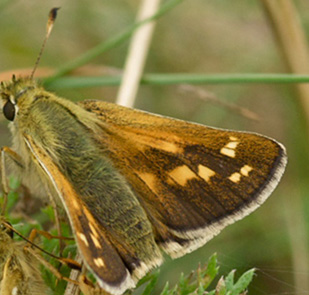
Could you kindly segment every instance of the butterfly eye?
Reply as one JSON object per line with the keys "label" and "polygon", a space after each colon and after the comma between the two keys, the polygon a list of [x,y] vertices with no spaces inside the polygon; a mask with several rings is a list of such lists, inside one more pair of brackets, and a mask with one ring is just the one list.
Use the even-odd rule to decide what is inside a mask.
{"label": "butterfly eye", "polygon": [[8,121],[13,121],[15,117],[15,106],[9,99],[5,104],[3,108],[3,113],[6,119],[10,120]]}

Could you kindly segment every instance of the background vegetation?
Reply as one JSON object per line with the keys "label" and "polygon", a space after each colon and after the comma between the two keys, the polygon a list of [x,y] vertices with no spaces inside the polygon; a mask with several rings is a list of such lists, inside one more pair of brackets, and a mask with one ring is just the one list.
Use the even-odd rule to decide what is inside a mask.
{"label": "background vegetation", "polygon": [[[224,83],[199,85],[221,101],[235,104],[253,111],[260,120],[252,120],[227,107],[212,101],[202,101],[196,91],[186,92],[180,89],[179,85],[141,85],[135,103],[136,108],[217,127],[258,132],[275,138],[286,145],[289,157],[288,167],[281,183],[269,200],[257,211],[243,220],[229,227],[205,246],[191,254],[173,261],[167,257],[158,280],[158,288],[162,288],[167,280],[172,285],[177,282],[180,274],[197,268],[199,262],[205,263],[213,253],[217,251],[220,268],[220,273],[225,275],[235,267],[240,273],[257,266],[257,275],[250,286],[250,294],[309,294],[309,272],[308,245],[309,207],[308,110],[305,103],[309,98],[301,99],[294,84],[244,83],[235,84]],[[158,19],[144,73],[236,74],[257,73],[285,73],[295,69],[287,61],[287,54],[282,54],[283,47],[270,24],[272,19],[265,11],[265,1],[259,0],[246,1],[212,0],[186,0]],[[46,16],[51,7],[60,6],[59,16],[40,65],[44,69],[39,75],[47,74],[83,54],[98,44],[121,33],[134,23],[139,4],[138,0],[84,1],[40,1],[0,0],[0,64],[1,80],[8,77],[8,71],[18,73],[25,68],[31,69],[40,47],[45,31]],[[91,76],[118,75],[124,66],[129,40],[124,40],[121,44],[90,61],[82,69],[74,71],[74,75]],[[70,88],[49,85],[57,94],[73,100],[78,100],[94,98],[114,102],[119,85],[96,87]],[[309,2],[305,0],[294,0],[298,21],[305,36],[309,36]],[[10,136],[4,119],[0,119],[0,145],[10,145]],[[306,56],[300,56],[298,51],[293,52],[293,32],[286,36],[291,40],[291,54],[305,66]],[[283,1],[272,0],[279,12]],[[283,22],[283,28],[289,24]]]}

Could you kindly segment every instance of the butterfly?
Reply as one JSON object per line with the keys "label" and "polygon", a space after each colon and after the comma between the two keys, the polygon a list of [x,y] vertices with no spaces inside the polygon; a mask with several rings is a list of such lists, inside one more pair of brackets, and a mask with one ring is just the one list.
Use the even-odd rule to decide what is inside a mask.
{"label": "butterfly", "polygon": [[88,100],[76,104],[47,91],[31,78],[13,78],[11,82],[0,83],[0,105],[6,119],[10,121],[10,127],[13,137],[13,148],[2,148],[1,156],[3,161],[13,162],[24,183],[40,194],[45,186],[53,197],[61,203],[66,210],[79,251],[87,268],[91,271],[102,288],[112,294],[121,294],[126,290],[134,287],[137,281],[149,271],[162,263],[162,250],[173,258],[179,257],[200,247],[215,236],[224,228],[254,211],[267,199],[277,185],[284,171],[287,160],[284,146],[276,141],[259,134],[218,129],[140,111],[101,101]]}

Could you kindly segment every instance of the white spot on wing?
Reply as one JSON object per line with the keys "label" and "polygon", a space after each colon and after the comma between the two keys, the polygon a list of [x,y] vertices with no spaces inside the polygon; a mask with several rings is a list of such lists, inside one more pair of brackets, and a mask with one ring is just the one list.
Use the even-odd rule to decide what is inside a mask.
{"label": "white spot on wing", "polygon": [[252,167],[248,165],[244,165],[240,170],[240,173],[244,176],[249,176],[249,172],[253,170],[253,169]]}
{"label": "white spot on wing", "polygon": [[94,244],[96,247],[101,249],[102,248],[100,243],[98,239],[91,233],[90,235]]}
{"label": "white spot on wing", "polygon": [[232,136],[228,138],[231,140],[231,141],[226,144],[222,149],[221,147],[220,153],[229,157],[234,158],[235,156],[235,150],[237,147],[239,143],[239,141],[235,141],[238,139],[237,138]]}
{"label": "white spot on wing", "polygon": [[176,182],[180,185],[183,186],[185,186],[188,181],[192,179],[197,178],[197,176],[188,166],[184,165],[177,167],[169,173],[169,176]]}
{"label": "white spot on wing", "polygon": [[252,167],[248,165],[244,165],[240,170],[240,174],[239,172],[236,172],[230,175],[228,178],[229,179],[235,183],[239,182],[242,176],[248,177],[249,176],[249,172],[253,170],[253,168]]}
{"label": "white spot on wing", "polygon": [[149,188],[149,189],[155,193],[156,191],[156,178],[154,174],[150,173],[144,173],[136,172],[140,178],[144,181]]}
{"label": "white spot on wing", "polygon": [[220,152],[222,154],[232,158],[235,158],[235,151],[233,149],[229,149],[224,147],[224,148],[221,149]]}
{"label": "white spot on wing", "polygon": [[214,176],[216,173],[212,170],[209,168],[205,166],[200,164],[198,167],[198,175],[202,178],[207,182],[210,180],[210,177]]}
{"label": "white spot on wing", "polygon": [[240,181],[241,175],[240,173],[236,172],[232,174],[232,175],[228,177],[232,182],[237,183]]}
{"label": "white spot on wing", "polygon": [[89,244],[88,241],[86,237],[83,233],[79,232],[77,232],[77,236],[81,239],[79,240],[82,240],[88,248]]}
{"label": "white spot on wing", "polygon": [[284,146],[277,142],[276,142],[281,150],[281,157],[278,164],[277,164],[275,172],[272,176],[268,181],[262,191],[261,191],[256,195],[254,200],[246,205],[237,210],[232,214],[226,216],[218,221],[195,230],[182,231],[170,230],[174,235],[183,239],[187,239],[188,243],[183,245],[178,243],[174,241],[166,242],[161,245],[166,253],[167,253],[173,258],[181,257],[185,254],[193,251],[200,247],[210,240],[215,236],[220,233],[221,230],[227,226],[239,220],[248,215],[255,210],[268,198],[271,193],[275,188],[280,180],[284,171],[287,161],[287,159]]}
{"label": "white spot on wing", "polygon": [[234,141],[232,142],[228,142],[230,143],[226,144],[225,148],[231,149],[235,149],[239,143],[240,142]]}
{"label": "white spot on wing", "polygon": [[94,261],[95,264],[99,267],[105,267],[105,264],[102,258],[100,256],[99,258],[95,258]]}
{"label": "white spot on wing", "polygon": [[89,226],[91,231],[92,231],[93,235],[98,238],[99,236],[98,232],[97,231],[94,226],[93,226],[91,222],[89,222]]}

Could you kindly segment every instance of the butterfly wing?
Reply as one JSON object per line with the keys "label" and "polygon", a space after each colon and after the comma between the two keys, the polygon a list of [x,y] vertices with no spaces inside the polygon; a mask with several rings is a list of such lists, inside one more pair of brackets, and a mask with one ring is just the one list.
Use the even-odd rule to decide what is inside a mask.
{"label": "butterfly wing", "polygon": [[137,196],[155,229],[156,241],[167,253],[173,257],[181,256],[201,246],[221,231],[225,227],[249,214],[262,204],[276,187],[283,173],[287,160],[284,147],[274,140],[257,134],[231,131],[211,128],[201,125],[151,114],[99,101],[86,101],[79,104],[86,110],[95,114],[101,121],[101,133],[96,133],[96,139],[112,161],[113,165],[121,172]]}
{"label": "butterfly wing", "polygon": [[[38,107],[45,123],[33,121],[36,128],[31,137],[28,133],[21,134],[35,162],[44,171],[62,202],[69,216],[78,247],[86,264],[106,291],[115,294],[121,294],[127,289],[134,286],[134,282],[152,268],[161,263],[161,255],[157,248],[157,243],[172,257],[181,256],[201,246],[228,225],[240,219],[254,210],[267,198],[277,184],[283,172],[286,161],[285,151],[282,145],[273,140],[256,134],[219,130],[200,125],[150,114],[102,102],[85,102],[78,105],[83,108],[83,112],[68,102],[58,99],[52,104],[43,98],[36,100],[33,108]],[[48,125],[52,131],[49,137],[45,137],[38,127]],[[44,112],[48,103],[49,112]]]}
{"label": "butterfly wing", "polygon": [[70,220],[78,248],[82,254],[85,263],[95,276],[103,289],[114,294],[122,294],[126,289],[134,287],[135,284],[121,258],[109,240],[106,236],[106,230],[98,223],[80,198],[72,185],[47,153],[41,146],[39,149],[37,144],[33,138],[25,133],[24,139],[35,161],[46,174],[48,178],[52,183],[64,205]]}

